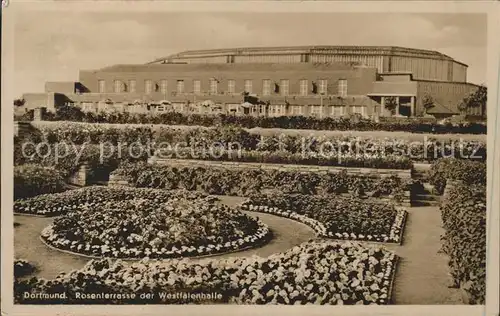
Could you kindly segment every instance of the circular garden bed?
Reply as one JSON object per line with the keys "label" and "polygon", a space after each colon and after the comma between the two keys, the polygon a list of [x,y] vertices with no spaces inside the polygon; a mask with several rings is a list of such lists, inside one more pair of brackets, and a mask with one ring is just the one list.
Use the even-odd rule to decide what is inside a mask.
{"label": "circular garden bed", "polygon": [[260,221],[227,206],[215,202],[215,197],[194,194],[184,195],[185,191],[178,192],[150,189],[91,187],[58,194],[44,196],[24,201],[22,210],[37,214],[63,214],[55,218],[53,223],[42,231],[41,238],[44,243],[57,249],[94,258],[106,257],[135,260],[146,257],[153,258],[170,258],[212,255],[240,250],[261,245],[271,239],[271,233],[267,226]]}

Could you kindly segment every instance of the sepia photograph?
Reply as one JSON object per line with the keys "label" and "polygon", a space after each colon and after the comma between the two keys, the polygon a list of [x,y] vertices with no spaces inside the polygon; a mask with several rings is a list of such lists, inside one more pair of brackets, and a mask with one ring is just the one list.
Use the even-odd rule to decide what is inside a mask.
{"label": "sepia photograph", "polygon": [[[497,215],[491,215],[491,180],[494,148],[497,105],[489,99],[498,88],[495,64],[490,64],[492,12],[456,10],[417,11],[377,10],[309,10],[260,10],[249,5],[227,9],[231,5],[190,2],[192,10],[158,9],[159,3],[133,11],[133,4],[91,8],[18,4],[5,2],[2,14],[8,13],[9,27],[2,30],[2,104],[2,132],[2,267],[3,287],[12,293],[1,302],[15,307],[74,306],[195,305],[329,305],[334,313],[339,305],[430,305],[476,307],[470,315],[485,315],[485,305],[499,299],[487,294],[491,268],[490,248],[498,248]],[[9,70],[4,72],[5,56],[10,56]]]}

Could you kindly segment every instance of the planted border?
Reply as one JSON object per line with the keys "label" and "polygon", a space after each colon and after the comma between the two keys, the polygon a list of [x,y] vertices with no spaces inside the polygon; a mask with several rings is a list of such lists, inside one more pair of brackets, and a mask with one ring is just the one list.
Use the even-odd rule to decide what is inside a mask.
{"label": "planted border", "polygon": [[[292,219],[303,223],[313,228],[319,237],[331,238],[335,239],[344,240],[364,241],[373,242],[396,243],[401,244],[403,240],[404,229],[408,212],[403,208],[394,208],[394,218],[391,227],[387,233],[374,234],[358,232],[358,233],[342,231],[336,231],[335,216],[328,222],[321,221],[293,210],[281,209],[279,207],[266,205],[266,199],[270,205],[274,203],[272,195],[268,198],[248,199],[241,204],[242,209],[257,212],[267,213]],[[323,205],[322,208],[318,208],[309,212],[319,217],[327,218],[331,217],[329,207]],[[383,206],[378,204],[373,210],[376,212]],[[347,207],[348,200],[346,200],[346,209]],[[388,204],[386,207],[391,208]],[[365,203],[368,205],[371,203]],[[275,205],[279,203],[278,201]]]}

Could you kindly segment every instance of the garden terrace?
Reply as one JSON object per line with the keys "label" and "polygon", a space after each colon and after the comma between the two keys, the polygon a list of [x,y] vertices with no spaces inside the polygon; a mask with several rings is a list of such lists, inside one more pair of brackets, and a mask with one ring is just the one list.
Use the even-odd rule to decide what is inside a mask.
{"label": "garden terrace", "polygon": [[473,187],[460,182],[459,184],[448,190],[441,207],[441,215],[445,232],[443,239],[442,251],[449,256],[449,261],[450,271],[454,281],[455,286],[460,287],[466,294],[469,304],[484,304],[486,295],[486,187],[479,185]]}
{"label": "garden terrace", "polygon": [[[145,259],[138,263],[128,264],[121,261],[101,260],[92,260],[84,268],[61,275],[52,280],[40,279],[36,278],[29,281],[15,280],[15,302],[35,304],[48,303],[42,299],[36,300],[25,300],[23,292],[52,292],[57,288],[59,292],[66,292],[68,298],[64,303],[73,304],[110,304],[145,303],[140,298],[140,293],[154,293],[154,300],[147,300],[147,304],[204,303],[260,304],[280,304],[301,305],[309,303],[338,305],[357,304],[388,304],[391,298],[391,287],[397,258],[393,253],[380,246],[364,246],[354,243],[315,242],[302,244],[283,253],[279,253],[266,258],[255,257],[251,258],[207,259],[199,262],[172,260],[163,262]],[[181,298],[173,299],[162,298],[161,293],[183,292],[192,294],[201,293],[220,293],[221,297],[214,301],[186,301]],[[112,300],[98,299],[75,299],[75,292],[120,294],[126,298]]]}
{"label": "garden terrace", "polygon": [[212,197],[184,198],[180,195],[164,194],[157,190],[127,189],[125,195],[115,189],[105,191],[104,197],[85,200],[88,195],[83,196],[78,190],[70,191],[67,195],[75,194],[78,202],[70,206],[68,210],[42,231],[42,240],[48,245],[65,251],[92,257],[105,257],[135,259],[146,257],[157,258],[170,258],[190,256],[202,256],[238,250],[262,244],[269,240],[270,234],[268,227],[261,222],[227,206],[215,204]]}
{"label": "garden terrace", "polygon": [[273,152],[282,151],[288,154],[304,154],[332,153],[333,157],[365,154],[392,159],[403,156],[409,158],[413,161],[431,161],[444,157],[454,157],[485,161],[486,157],[486,145],[485,140],[469,139],[450,139],[436,138],[432,135],[420,135],[410,139],[389,134],[373,136],[373,133],[361,136],[353,131],[339,134],[331,133],[315,133],[311,131],[301,131],[294,133],[283,131],[266,132],[265,130],[250,131],[234,126],[226,126],[206,128],[179,128],[167,126],[153,127],[141,125],[135,128],[125,126],[121,127],[97,124],[78,124],[66,122],[62,124],[46,124],[49,122],[40,122],[36,124],[39,130],[39,141],[45,141],[49,143],[66,143],[80,145],[84,143],[95,144],[103,143],[108,144],[126,144],[139,143],[145,145],[151,143],[162,144],[166,143],[171,145],[183,144],[187,147],[207,150],[216,144],[226,149],[237,145],[237,149],[248,151]]}
{"label": "garden terrace", "polygon": [[246,210],[269,213],[294,219],[311,226],[317,233],[321,237],[349,240],[357,240],[401,243],[406,215],[406,211],[387,204],[372,203],[351,198],[324,196],[317,196],[294,194],[270,194],[250,198],[242,204],[242,208]]}

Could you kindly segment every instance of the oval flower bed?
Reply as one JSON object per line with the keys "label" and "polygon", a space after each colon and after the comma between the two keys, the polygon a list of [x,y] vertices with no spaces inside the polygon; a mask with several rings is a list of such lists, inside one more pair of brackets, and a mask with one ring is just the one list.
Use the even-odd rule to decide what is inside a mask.
{"label": "oval flower bed", "polygon": [[263,223],[225,205],[218,205],[210,201],[209,198],[193,200],[174,198],[164,201],[160,201],[143,198],[122,200],[114,200],[81,203],[65,214],[55,219],[53,223],[42,231],[41,237],[44,242],[56,248],[93,257],[108,257],[134,259],[146,257],[157,258],[171,258],[189,256],[201,256],[243,249],[266,242],[270,236],[270,230]]}
{"label": "oval flower bed", "polygon": [[319,237],[323,237],[346,240],[357,240],[379,242],[401,243],[407,213],[404,208],[395,207],[389,204],[372,203],[355,199],[336,196],[316,196],[293,194],[269,194],[250,198],[241,204],[242,209],[251,211],[267,213],[296,220],[309,226],[315,230]]}
{"label": "oval flower bed", "polygon": [[59,215],[77,209],[83,204],[99,204],[100,202],[113,200],[120,201],[138,198],[148,199],[160,203],[164,202],[172,198],[181,197],[190,200],[194,200],[200,198],[210,198],[205,194],[184,190],[178,190],[170,191],[146,188],[131,188],[123,187],[117,188],[102,186],[92,186],[79,189],[66,191],[61,193],[51,194],[45,194],[27,199],[16,200],[14,203],[14,213],[50,216]]}
{"label": "oval flower bed", "polygon": [[[52,293],[56,288],[59,293],[66,293],[67,299],[64,303],[73,304],[123,304],[129,303],[168,304],[226,303],[241,304],[329,304],[333,305],[348,304],[386,304],[390,302],[392,284],[397,258],[395,254],[380,246],[363,246],[357,243],[346,242],[340,243],[328,241],[304,243],[283,253],[275,254],[267,258],[255,257],[247,258],[207,259],[196,262],[187,260],[171,260],[167,261],[145,260],[131,264],[119,260],[115,261],[103,259],[90,261],[84,268],[60,275],[52,280],[34,278],[28,281],[16,281],[14,295],[16,303],[48,303],[48,300],[25,300],[23,293]],[[180,293],[193,294],[216,293],[218,297],[212,297],[202,301],[178,297],[170,298],[160,295],[164,293]],[[98,294],[105,293],[109,295],[120,294],[122,298],[109,298],[77,299],[74,293]],[[141,293],[154,294],[148,299],[140,299]]]}

